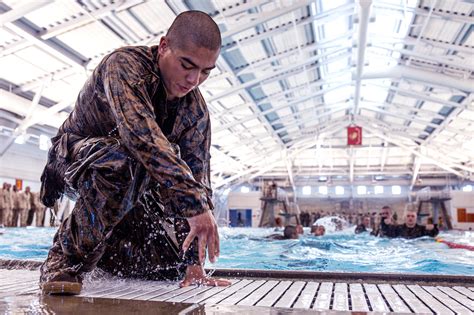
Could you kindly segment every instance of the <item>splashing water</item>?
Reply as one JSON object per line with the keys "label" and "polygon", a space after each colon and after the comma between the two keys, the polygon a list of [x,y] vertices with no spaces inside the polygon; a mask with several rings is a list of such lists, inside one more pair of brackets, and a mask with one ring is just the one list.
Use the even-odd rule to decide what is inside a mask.
{"label": "splashing water", "polygon": [[[307,235],[302,236],[297,240],[288,240],[280,241],[265,239],[265,237],[276,232],[272,229],[242,228],[220,228],[221,250],[219,261],[213,264],[207,261],[205,267],[211,269],[209,276],[218,268],[293,270],[334,271],[349,272],[417,273],[432,274],[474,275],[474,251],[463,249],[451,249],[445,244],[436,242],[433,238],[426,237],[412,240],[378,238],[365,233],[354,235],[354,227],[349,226],[341,231],[327,231],[326,235],[318,237]],[[56,228],[7,228],[4,235],[0,235],[0,259],[24,259],[40,261],[45,260],[55,232]],[[445,240],[474,246],[474,232],[449,231],[440,233],[439,237]]]}

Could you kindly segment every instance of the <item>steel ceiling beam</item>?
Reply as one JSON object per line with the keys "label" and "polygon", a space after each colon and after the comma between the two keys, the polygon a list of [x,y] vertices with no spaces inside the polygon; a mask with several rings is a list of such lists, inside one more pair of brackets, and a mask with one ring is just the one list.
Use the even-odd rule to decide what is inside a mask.
{"label": "steel ceiling beam", "polygon": [[360,100],[360,96],[362,76],[364,68],[365,60],[365,54],[367,46],[368,26],[369,26],[370,12],[372,4],[372,0],[359,0],[358,14],[359,16],[358,34],[357,43],[357,55],[356,68],[355,73],[353,78],[355,82],[354,103],[352,114],[357,114]]}
{"label": "steel ceiling beam", "polygon": [[465,92],[474,92],[474,80],[470,79],[461,80],[444,75],[438,73],[420,70],[405,66],[396,66],[383,71],[375,71],[365,72],[362,76],[362,80],[381,79],[385,79],[389,78],[398,80],[403,79],[410,79],[430,84],[434,84],[445,87],[453,88]]}
{"label": "steel ceiling beam", "polygon": [[394,144],[410,152],[414,155],[424,159],[426,162],[431,163],[445,170],[462,178],[468,177],[466,175],[458,171],[451,167],[446,165],[446,163],[442,162],[431,157],[425,155],[421,153],[415,149],[406,145],[399,141],[394,139],[393,137],[388,137],[382,133],[373,129],[369,127],[365,126],[364,129],[375,136],[377,136],[382,139]]}

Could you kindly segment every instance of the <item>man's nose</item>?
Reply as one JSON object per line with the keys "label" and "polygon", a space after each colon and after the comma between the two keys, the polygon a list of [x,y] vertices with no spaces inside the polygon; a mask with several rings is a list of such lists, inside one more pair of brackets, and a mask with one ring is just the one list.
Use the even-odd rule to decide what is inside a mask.
{"label": "man's nose", "polygon": [[192,84],[193,87],[198,85],[200,77],[200,72],[198,71],[193,71],[188,74],[187,79],[188,83]]}

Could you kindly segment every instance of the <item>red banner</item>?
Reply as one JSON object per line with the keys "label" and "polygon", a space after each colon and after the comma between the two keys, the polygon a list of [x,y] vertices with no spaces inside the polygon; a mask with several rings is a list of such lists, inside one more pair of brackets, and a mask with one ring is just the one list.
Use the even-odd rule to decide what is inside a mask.
{"label": "red banner", "polygon": [[358,126],[349,126],[351,127],[347,127],[347,144],[350,145],[362,145],[362,127]]}
{"label": "red banner", "polygon": [[24,181],[20,179],[16,179],[15,181],[15,185],[19,191],[22,190],[23,182]]}

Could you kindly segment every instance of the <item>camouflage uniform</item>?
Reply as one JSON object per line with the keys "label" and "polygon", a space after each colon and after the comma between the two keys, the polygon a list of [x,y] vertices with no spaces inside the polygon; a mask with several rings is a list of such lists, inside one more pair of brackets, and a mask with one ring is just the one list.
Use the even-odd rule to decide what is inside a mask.
{"label": "camouflage uniform", "polygon": [[26,211],[28,207],[28,198],[24,192],[20,191],[13,191],[12,194],[13,207],[12,210],[12,226],[15,227],[19,226],[24,227],[26,226]]}
{"label": "camouflage uniform", "polygon": [[4,225],[7,226],[7,202],[6,195],[8,192],[6,189],[2,188],[0,188],[0,225]]}
{"label": "camouflage uniform", "polygon": [[[171,278],[182,275],[185,265],[178,254],[189,228],[185,218],[200,214],[212,208],[209,174],[210,122],[207,108],[198,88],[172,103],[167,101],[158,66],[158,46],[146,47],[127,47],[119,49],[104,58],[80,92],[73,111],[52,140],[53,145],[49,152],[48,161],[42,176],[41,200],[50,208],[63,193],[77,196],[77,202],[71,214],[61,225],[54,239],[54,243],[42,268],[41,280],[46,281],[61,273],[76,275],[92,270],[96,265],[119,275],[155,278]],[[186,264],[197,262],[196,242]]]}
{"label": "camouflage uniform", "polygon": [[36,226],[40,227],[44,226],[45,222],[44,221],[45,216],[46,208],[42,203],[40,199],[40,194],[39,192],[35,192],[34,194],[33,192],[33,202],[35,205],[36,222]]}

